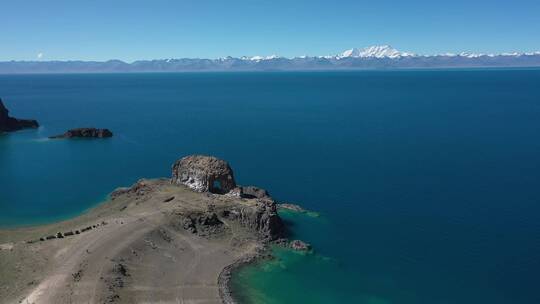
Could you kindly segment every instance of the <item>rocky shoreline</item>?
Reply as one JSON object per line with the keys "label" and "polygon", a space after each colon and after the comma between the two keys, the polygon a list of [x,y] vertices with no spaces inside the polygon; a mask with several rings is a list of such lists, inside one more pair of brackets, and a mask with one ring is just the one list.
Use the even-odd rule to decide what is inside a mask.
{"label": "rocky shoreline", "polygon": [[[224,268],[220,273],[218,279],[219,293],[223,304],[238,304],[238,302],[235,298],[231,284],[231,280],[234,273],[236,271],[243,267],[260,262],[260,261],[273,258],[269,251],[270,250],[266,244],[260,250],[253,254],[239,259]],[[285,239],[280,239],[273,244],[284,246],[283,247],[298,251],[311,251],[311,245],[299,240],[295,240],[289,241]]]}
{"label": "rocky shoreline", "polygon": [[0,134],[3,132],[9,132],[16,131],[28,128],[32,128],[34,129],[39,127],[38,121],[31,119],[20,119],[9,116],[9,111],[4,105],[2,99],[0,99]]}
{"label": "rocky shoreline", "polygon": [[233,293],[231,285],[231,280],[233,272],[244,266],[255,263],[265,258],[269,258],[268,252],[268,248],[265,248],[258,252],[252,255],[238,259],[233,263],[225,267],[220,273],[218,278],[219,294],[223,304],[235,304],[239,303],[235,300]]}

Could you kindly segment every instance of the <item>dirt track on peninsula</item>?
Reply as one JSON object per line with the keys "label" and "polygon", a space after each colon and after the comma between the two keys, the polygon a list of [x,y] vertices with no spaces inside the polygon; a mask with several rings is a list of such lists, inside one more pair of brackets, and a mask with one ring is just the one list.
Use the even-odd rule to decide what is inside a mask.
{"label": "dirt track on peninsula", "polygon": [[[146,181],[150,191],[120,196],[114,200],[108,201],[75,219],[45,226],[0,231],[0,297],[3,303],[207,303],[220,303],[218,280],[219,273],[228,265],[238,259],[254,253],[261,246],[253,233],[232,222],[224,221],[225,229],[221,232],[203,237],[183,229],[179,214],[205,211],[211,206],[223,204],[250,204],[244,201],[192,192],[183,187],[173,186],[162,180]],[[81,233],[63,237],[42,241],[38,239],[60,232],[77,230]],[[83,227],[94,227],[82,233]]]}

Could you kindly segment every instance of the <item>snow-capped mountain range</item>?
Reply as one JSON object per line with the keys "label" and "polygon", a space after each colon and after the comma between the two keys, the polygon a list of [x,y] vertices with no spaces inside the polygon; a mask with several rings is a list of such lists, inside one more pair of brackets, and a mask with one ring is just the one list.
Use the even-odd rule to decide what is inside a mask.
{"label": "snow-capped mountain range", "polygon": [[540,67],[540,52],[491,54],[471,53],[464,52],[457,54],[449,53],[434,55],[422,55],[406,52],[402,52],[388,45],[382,45],[363,48],[353,48],[335,55],[319,56],[302,56],[291,58],[281,57],[276,55],[260,56],[227,57],[216,59],[185,58],[175,59],[142,60],[129,63],[118,60],[111,60],[103,62],[93,61],[12,61],[0,62],[0,74],[17,73],[52,73],[133,72],[177,72],[200,71],[245,71],[286,70],[350,70],[373,69],[434,68],[467,68],[490,67]]}
{"label": "snow-capped mountain range", "polygon": [[345,51],[335,56],[337,58],[396,58],[413,56],[417,56],[411,53],[401,52],[395,49],[388,45],[383,45],[381,46],[372,46],[361,49],[357,48],[353,48]]}
{"label": "snow-capped mountain range", "polygon": [[[389,45],[378,45],[362,48],[354,48],[346,50],[336,55],[317,56],[320,58],[332,59],[355,58],[389,58],[393,59],[407,57],[459,57],[476,58],[486,56],[486,57],[509,56],[531,56],[540,55],[540,51],[535,52],[523,53],[516,52],[512,53],[492,54],[462,52],[458,54],[448,53],[433,55],[420,55],[408,52],[402,52]],[[280,58],[286,58],[275,55],[269,56],[254,56],[252,57],[244,56],[240,59],[253,61],[270,60]],[[310,56],[301,56],[293,58],[307,58]]]}

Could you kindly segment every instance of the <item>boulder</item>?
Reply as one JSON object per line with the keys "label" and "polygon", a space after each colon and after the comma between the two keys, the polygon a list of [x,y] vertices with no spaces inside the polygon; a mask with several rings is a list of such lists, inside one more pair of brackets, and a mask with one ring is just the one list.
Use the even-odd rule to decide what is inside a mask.
{"label": "boulder", "polygon": [[4,105],[0,98],[0,133],[4,132],[8,132],[15,131],[27,128],[38,128],[39,126],[38,122],[35,120],[20,119],[14,118],[9,116],[9,111]]}
{"label": "boulder", "polygon": [[71,129],[63,134],[53,136],[48,137],[52,139],[71,138],[108,138],[113,136],[113,134],[110,130],[106,129],[88,128],[78,128],[76,129]]}
{"label": "boulder", "polygon": [[219,194],[224,194],[234,189],[236,185],[232,169],[226,161],[211,156],[197,155],[191,155],[183,158],[175,162],[172,168],[172,177],[171,181],[173,184],[184,185],[197,192],[209,192]]}

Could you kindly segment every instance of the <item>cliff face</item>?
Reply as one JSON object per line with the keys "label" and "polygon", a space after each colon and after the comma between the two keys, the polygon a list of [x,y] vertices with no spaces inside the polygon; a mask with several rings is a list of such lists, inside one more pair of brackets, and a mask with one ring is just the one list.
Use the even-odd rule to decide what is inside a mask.
{"label": "cliff face", "polygon": [[15,131],[27,128],[38,128],[39,126],[38,122],[35,120],[18,119],[9,116],[9,111],[4,105],[0,98],[0,132],[8,132]]}
{"label": "cliff face", "polygon": [[275,240],[284,237],[285,232],[283,222],[277,213],[277,210],[275,202],[268,200],[258,200],[255,204],[251,206],[242,207],[237,209],[233,208],[230,217],[239,221],[241,225],[256,231],[262,239],[269,240]]}

